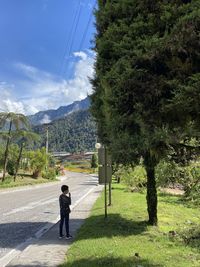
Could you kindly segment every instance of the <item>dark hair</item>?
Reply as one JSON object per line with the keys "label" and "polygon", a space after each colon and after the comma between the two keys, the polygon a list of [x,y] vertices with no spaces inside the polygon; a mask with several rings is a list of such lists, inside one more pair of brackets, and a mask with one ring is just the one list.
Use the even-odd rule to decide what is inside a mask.
{"label": "dark hair", "polygon": [[62,193],[63,192],[68,190],[70,188],[66,185],[62,185],[61,188]]}

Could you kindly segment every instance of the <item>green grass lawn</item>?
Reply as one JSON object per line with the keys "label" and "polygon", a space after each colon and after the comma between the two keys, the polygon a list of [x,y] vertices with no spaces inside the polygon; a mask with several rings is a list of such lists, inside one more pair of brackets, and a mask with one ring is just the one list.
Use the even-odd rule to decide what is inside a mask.
{"label": "green grass lawn", "polygon": [[[61,267],[72,267],[121,266],[119,267],[134,266],[140,267],[149,266],[187,267],[196,266],[200,266],[200,212],[199,208],[190,206],[179,199],[181,197],[160,194],[158,208],[159,226],[155,227],[147,225],[147,218],[145,194],[137,193],[133,193],[126,191],[124,186],[115,184],[112,191],[113,197],[113,205],[108,208],[108,217],[106,221],[104,218],[104,197],[99,198],[93,208],[91,215],[86,221],[79,231],[73,244],[67,253],[66,261]],[[168,231],[174,231],[175,236],[171,235]]]}
{"label": "green grass lawn", "polygon": [[5,181],[3,183],[0,179],[0,190],[5,188],[9,188],[21,186],[32,185],[44,183],[53,182],[58,180],[50,180],[40,177],[36,178],[38,179],[33,178],[29,175],[26,175],[22,177],[20,176],[19,175],[14,183],[13,178],[14,177],[6,177]]}

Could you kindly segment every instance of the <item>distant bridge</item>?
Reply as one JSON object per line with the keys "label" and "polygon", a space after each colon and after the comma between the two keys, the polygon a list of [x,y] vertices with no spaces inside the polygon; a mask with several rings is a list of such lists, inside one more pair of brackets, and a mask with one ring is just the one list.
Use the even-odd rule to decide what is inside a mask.
{"label": "distant bridge", "polygon": [[63,159],[73,160],[71,161],[75,160],[79,160],[88,159],[88,160],[92,158],[92,155],[96,152],[83,152],[77,153],[61,152],[53,152],[51,153],[54,157],[58,158]]}
{"label": "distant bridge", "polygon": [[71,155],[70,153],[66,152],[52,152],[51,154],[55,157],[65,157]]}

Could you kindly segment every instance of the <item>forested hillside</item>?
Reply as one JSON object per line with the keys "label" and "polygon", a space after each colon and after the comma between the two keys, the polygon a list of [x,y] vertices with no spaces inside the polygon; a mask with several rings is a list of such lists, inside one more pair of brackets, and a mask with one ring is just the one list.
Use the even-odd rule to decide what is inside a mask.
{"label": "forested hillside", "polygon": [[51,110],[41,111],[33,115],[27,117],[32,125],[41,125],[45,123],[49,123],[55,120],[63,118],[73,112],[81,110],[86,110],[89,108],[90,104],[90,102],[89,97],[86,97],[86,98],[80,101],[76,101],[71,104],[66,106],[62,106],[55,110]]}
{"label": "forested hillside", "polygon": [[66,117],[62,119],[56,120],[46,125],[40,125],[34,127],[34,131],[41,136],[41,141],[40,145],[45,146],[46,144],[46,132],[48,126],[49,144],[49,151],[65,151],[70,152],[87,151],[94,150],[95,143],[96,139],[96,126],[94,121],[88,110],[82,110],[80,111],[74,112]]}

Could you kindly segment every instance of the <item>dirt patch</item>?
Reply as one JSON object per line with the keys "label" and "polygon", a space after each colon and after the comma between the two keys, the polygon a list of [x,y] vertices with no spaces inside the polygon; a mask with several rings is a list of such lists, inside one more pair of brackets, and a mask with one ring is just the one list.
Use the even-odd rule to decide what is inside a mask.
{"label": "dirt patch", "polygon": [[161,190],[160,188],[161,192],[165,192],[173,195],[184,195],[184,190],[177,188],[161,188]]}

